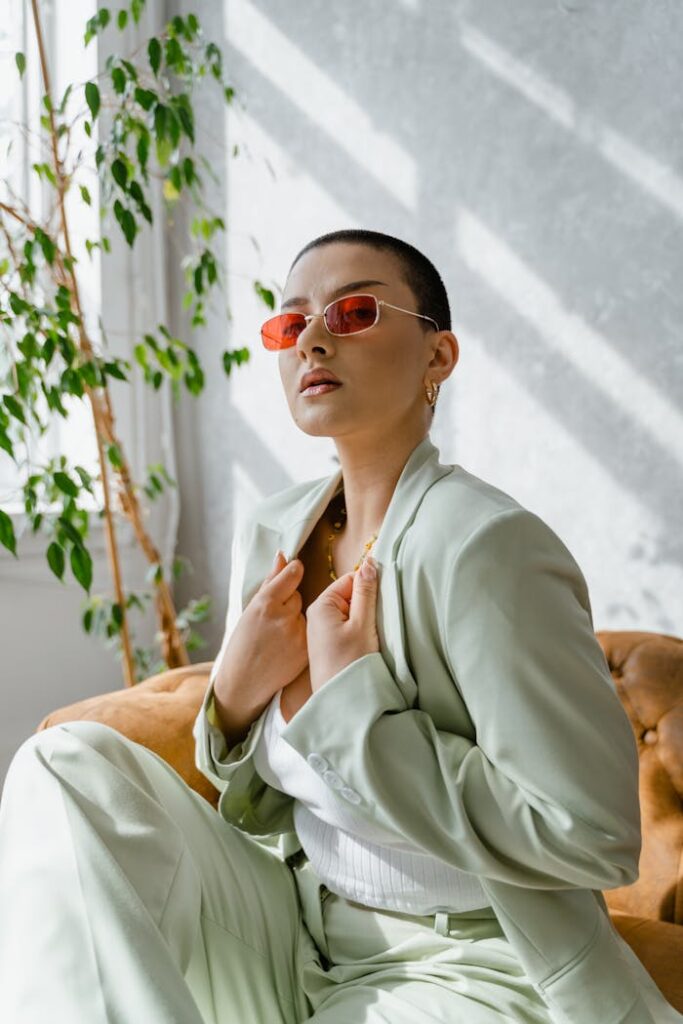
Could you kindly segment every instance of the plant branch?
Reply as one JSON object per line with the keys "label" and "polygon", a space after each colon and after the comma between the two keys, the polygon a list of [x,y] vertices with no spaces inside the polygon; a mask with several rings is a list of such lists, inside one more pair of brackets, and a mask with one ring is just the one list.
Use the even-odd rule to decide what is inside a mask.
{"label": "plant branch", "polygon": [[[125,600],[112,507],[107,458],[104,449],[103,437],[122,452],[122,447],[115,436],[112,407],[106,385],[101,388],[102,398],[86,383],[85,387],[90,401],[94,420],[105,507],[105,534],[116,599],[121,613],[121,630],[125,684],[129,687],[135,684],[134,660],[129,634]],[[37,0],[31,1],[44,87],[48,100],[52,160],[55,177],[61,228],[67,260],[67,272],[70,285],[69,289],[75,313],[78,317],[80,346],[88,359],[93,356],[93,348],[87,333],[80,297],[77,275],[75,271],[65,204],[66,180],[58,146],[58,136],[51,96],[51,85]],[[177,629],[175,611],[167,583],[164,579],[156,580],[156,600],[166,643],[165,655],[169,668],[189,663],[189,657]],[[131,519],[135,532],[148,559],[158,563],[160,559],[158,551],[143,526],[138,502],[133,489],[127,462],[122,457],[119,469],[123,489],[119,496],[123,510]]]}
{"label": "plant branch", "polygon": [[[201,210],[188,227],[193,249],[181,263],[187,282],[182,309],[191,309],[191,328],[205,324],[215,287],[227,284],[215,250],[215,233],[226,228],[222,217],[210,214],[202,200],[205,174],[218,185],[210,159],[196,155],[196,127],[204,142],[209,134],[194,118],[193,89],[207,73],[215,78],[227,103],[236,91],[224,83],[220,48],[213,42],[204,42],[196,15],[172,17],[164,33],[140,43],[132,56],[148,57],[138,68],[122,57],[109,57],[104,70],[81,85],[90,116],[82,109],[67,113],[67,100],[79,83],[69,83],[58,107],[54,106],[39,0],[31,1],[43,89],[39,161],[33,169],[52,186],[37,224],[24,200],[15,200],[10,182],[7,201],[0,206],[0,240],[7,241],[9,274],[1,279],[2,319],[22,332],[13,366],[14,386],[0,408],[0,444],[16,462],[11,435],[16,432],[30,453],[32,437],[16,426],[33,416],[42,434],[46,428],[32,404],[40,386],[52,412],[68,417],[61,398],[71,394],[87,400],[93,417],[103,493],[102,516],[113,585],[111,598],[91,597],[83,622],[85,629],[117,637],[127,686],[134,684],[135,668],[149,666],[146,651],[132,648],[129,626],[133,605],[143,608],[135,592],[124,590],[115,527],[121,514],[129,521],[144,556],[154,570],[154,592],[159,628],[154,637],[167,668],[189,664],[188,652],[199,639],[188,624],[206,617],[209,601],[197,601],[177,615],[161,557],[145,526],[141,489],[153,500],[163,489],[162,477],[175,486],[160,462],[151,467],[143,489],[134,482],[115,428],[110,377],[128,381],[129,360],[107,352],[109,345],[102,322],[99,337],[83,291],[83,270],[72,249],[69,194],[79,183],[83,202],[92,206],[90,191],[80,174],[94,173],[98,179],[100,220],[111,211],[131,249],[144,221],[154,223],[151,197],[160,190],[171,207],[184,191]],[[72,573],[89,593],[92,579],[92,559],[80,537],[87,535],[88,511],[74,502],[83,489],[94,495],[91,474],[82,466],[73,466],[80,483],[67,470],[65,454],[29,477],[22,488],[35,533],[45,515],[38,490],[44,480],[49,505],[61,503],[46,556],[52,572],[62,579],[69,540]],[[196,352],[160,322],[157,333],[146,333],[132,351],[147,383],[157,391],[167,376],[176,398],[182,381],[191,394],[200,394],[206,377]],[[76,151],[74,129],[85,117],[84,134],[97,139],[94,166],[89,168],[82,148]],[[86,25],[85,45],[111,21],[110,10],[100,7]],[[16,554],[11,518],[0,511],[0,543]],[[83,242],[90,258],[94,249],[111,252],[106,219],[97,238]],[[130,11],[123,7],[115,17],[121,30],[130,16],[137,24],[144,0],[130,0]],[[248,349],[222,352],[225,373],[245,360]],[[64,361],[55,384],[46,373],[56,351]],[[109,112],[108,130],[93,131],[98,115]],[[253,282],[269,308],[273,307],[272,291]],[[15,59],[21,75],[26,65],[23,53]],[[178,559],[173,559],[172,574],[177,577]],[[130,139],[136,140],[134,154],[128,149]],[[45,373],[36,365],[42,358]],[[110,78],[112,92],[103,84]]]}

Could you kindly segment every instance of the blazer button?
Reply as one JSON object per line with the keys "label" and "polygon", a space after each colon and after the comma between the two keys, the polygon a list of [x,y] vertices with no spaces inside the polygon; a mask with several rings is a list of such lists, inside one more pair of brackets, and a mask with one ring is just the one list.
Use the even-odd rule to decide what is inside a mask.
{"label": "blazer button", "polygon": [[307,763],[316,771],[320,773],[329,767],[326,759],[317,753],[310,753],[307,757]]}
{"label": "blazer button", "polygon": [[344,797],[350,802],[354,804],[359,804],[362,798],[359,793],[350,787],[345,786],[340,789],[340,794]]}
{"label": "blazer button", "polygon": [[328,769],[322,772],[322,778],[328,785],[334,789],[340,789],[345,785],[343,780],[333,769]]}

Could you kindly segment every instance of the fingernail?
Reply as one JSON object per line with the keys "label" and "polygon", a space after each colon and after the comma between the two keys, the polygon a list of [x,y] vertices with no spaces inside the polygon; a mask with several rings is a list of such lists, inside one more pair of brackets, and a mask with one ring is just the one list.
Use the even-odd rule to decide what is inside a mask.
{"label": "fingernail", "polygon": [[273,563],[273,568],[277,567],[278,561],[278,557],[284,553],[279,548],[276,552],[275,557]]}
{"label": "fingernail", "polygon": [[365,579],[374,579],[377,574],[376,566],[371,556],[366,556],[361,565],[361,572]]}

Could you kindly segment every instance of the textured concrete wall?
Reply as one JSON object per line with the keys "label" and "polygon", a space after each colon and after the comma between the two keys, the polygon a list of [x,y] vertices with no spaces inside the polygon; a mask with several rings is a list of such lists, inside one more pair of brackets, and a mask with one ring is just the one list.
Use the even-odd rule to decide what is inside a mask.
{"label": "textured concrete wall", "polygon": [[203,657],[214,657],[222,635],[233,510],[286,485],[333,471],[333,442],[302,435],[290,420],[274,356],[260,346],[259,327],[269,312],[252,290],[253,277],[280,293],[290,261],[303,243],[326,231],[353,225],[386,231],[416,244],[436,263],[447,285],[461,358],[442,392],[432,433],[445,461],[456,462],[501,487],[544,518],[570,547],[588,579],[596,628],[651,629],[683,636],[683,286],[683,93],[680,68],[683,7],[673,0],[653,4],[534,0],[359,2],[236,0],[222,5],[205,0],[194,5],[210,33],[220,36],[239,103],[227,113],[208,101],[203,112],[203,145],[221,179],[214,196],[228,217],[229,314],[217,310],[201,341],[202,355],[215,367],[221,348],[250,345],[253,360],[230,380],[215,374],[201,403],[184,402],[177,415],[184,500],[180,547],[194,562],[193,594],[205,584],[218,602],[211,641]]}

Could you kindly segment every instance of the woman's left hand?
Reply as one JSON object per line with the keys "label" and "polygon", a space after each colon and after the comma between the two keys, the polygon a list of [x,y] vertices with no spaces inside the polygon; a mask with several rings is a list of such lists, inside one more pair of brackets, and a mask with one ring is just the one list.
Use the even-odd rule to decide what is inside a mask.
{"label": "woman's left hand", "polygon": [[307,639],[311,688],[313,693],[347,665],[368,653],[378,652],[380,648],[376,625],[376,603],[378,584],[377,574],[366,576],[362,569],[372,557],[367,555],[359,570],[347,573],[331,583],[306,609]]}

